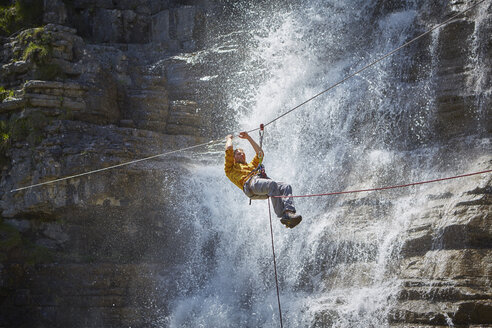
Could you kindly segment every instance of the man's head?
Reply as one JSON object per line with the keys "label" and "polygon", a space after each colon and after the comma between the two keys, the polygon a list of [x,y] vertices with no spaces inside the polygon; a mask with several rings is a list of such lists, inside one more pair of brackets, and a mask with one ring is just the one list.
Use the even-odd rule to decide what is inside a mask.
{"label": "man's head", "polygon": [[234,158],[236,163],[238,163],[245,164],[246,162],[245,154],[243,150],[244,149],[238,148],[234,150]]}

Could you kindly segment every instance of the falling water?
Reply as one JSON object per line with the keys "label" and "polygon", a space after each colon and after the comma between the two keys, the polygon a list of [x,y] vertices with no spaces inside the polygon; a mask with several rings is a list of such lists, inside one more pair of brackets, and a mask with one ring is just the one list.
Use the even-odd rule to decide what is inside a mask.
{"label": "falling water", "polygon": [[[302,194],[376,187],[434,178],[444,165],[437,145],[430,142],[433,136],[432,121],[435,109],[432,97],[435,60],[432,56],[437,43],[435,34],[424,41],[404,50],[265,128],[266,171],[273,178],[291,183],[295,194]],[[419,188],[388,192],[317,198],[296,199],[297,209],[305,219],[293,230],[285,229],[276,218],[274,228],[284,325],[288,327],[386,327],[401,284],[395,271],[402,245],[402,235],[411,220],[417,216],[426,198],[418,194]],[[419,6],[414,1],[385,14],[383,6],[360,0],[342,2],[314,0],[297,5],[244,6],[242,16],[245,22],[236,41],[239,61],[234,64],[234,74],[225,90],[229,109],[223,114],[231,124],[223,130],[234,131],[253,128],[272,119],[425,30],[417,21]],[[250,207],[247,197],[223,175],[223,149],[213,149],[188,166],[189,171],[174,188],[186,202],[175,206],[186,215],[190,251],[184,264],[172,278],[179,292],[170,302],[170,314],[161,320],[164,327],[279,327],[269,230],[267,201],[254,201]],[[246,142],[235,139],[234,143],[243,147],[250,159],[254,153]],[[454,160],[453,171],[466,168],[466,163]],[[426,54],[420,60],[413,57],[417,48]],[[482,80],[473,83],[476,88]]]}

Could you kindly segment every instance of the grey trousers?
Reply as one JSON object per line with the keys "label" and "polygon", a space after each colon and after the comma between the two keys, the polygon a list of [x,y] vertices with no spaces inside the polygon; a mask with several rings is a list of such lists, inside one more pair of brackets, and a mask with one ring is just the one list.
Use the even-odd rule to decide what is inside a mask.
{"label": "grey trousers", "polygon": [[[281,196],[292,196],[292,189],[290,185],[282,182],[277,182],[271,179],[261,178],[257,176],[253,176],[250,180],[246,182],[243,188],[244,193],[249,197],[256,195]],[[287,210],[295,212],[296,211],[294,206],[292,197],[283,197],[281,198],[271,198],[272,203],[277,217],[282,217],[283,213]]]}

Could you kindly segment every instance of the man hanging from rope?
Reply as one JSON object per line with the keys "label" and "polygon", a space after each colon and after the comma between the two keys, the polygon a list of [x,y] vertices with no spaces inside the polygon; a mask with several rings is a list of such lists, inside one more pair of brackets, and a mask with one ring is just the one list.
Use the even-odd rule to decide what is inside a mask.
{"label": "man hanging from rope", "polygon": [[225,172],[227,177],[237,186],[251,199],[265,199],[271,196],[284,196],[271,198],[276,215],[279,217],[282,224],[289,228],[293,228],[300,223],[302,219],[301,215],[297,215],[293,203],[291,186],[281,182],[277,182],[267,177],[263,170],[259,167],[260,163],[260,158],[263,158],[263,152],[260,146],[251,138],[247,132],[241,132],[238,137],[248,140],[255,151],[256,155],[250,163],[246,163],[245,153],[241,148],[233,149],[232,139],[232,135],[226,136],[225,157]]}

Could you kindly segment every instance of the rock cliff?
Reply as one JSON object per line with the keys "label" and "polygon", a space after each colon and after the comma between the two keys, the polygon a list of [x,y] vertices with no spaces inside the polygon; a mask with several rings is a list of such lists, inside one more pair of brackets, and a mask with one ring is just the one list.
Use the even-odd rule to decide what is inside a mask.
{"label": "rock cliff", "polygon": [[[152,161],[97,173],[89,178],[75,178],[58,183],[14,193],[9,192],[15,188],[89,171],[195,144],[211,137],[215,128],[210,124],[211,96],[203,98],[197,90],[206,90],[207,79],[202,79],[203,70],[192,60],[200,42],[205,4],[189,5],[180,2],[148,1],[103,2],[99,1],[45,1],[43,16],[45,26],[22,30],[1,41],[1,82],[5,96],[0,104],[0,117],[2,121],[1,177],[0,268],[1,302],[0,327],[58,327],[67,326],[90,327],[153,326],[166,305],[153,300],[173,291],[171,285],[164,291],[154,278],[170,277],[184,255],[185,213],[176,213],[173,208],[179,192],[175,182],[186,170],[186,157],[158,158]],[[160,216],[167,212],[165,222]]]}
{"label": "rock cliff", "polygon": [[[156,159],[13,193],[12,189],[103,168],[224,136],[224,126],[234,126],[228,113],[220,112],[227,100],[222,90],[235,72],[234,62],[241,59],[241,31],[228,36],[229,29],[218,32],[221,20],[235,10],[234,1],[225,5],[221,1],[151,0],[145,1],[45,0],[42,14],[44,26],[21,30],[0,40],[0,84],[3,88],[0,106],[0,170],[0,327],[165,327],[160,320],[168,314],[169,300],[181,287],[175,278],[192,246],[189,237],[196,231],[178,205],[187,187],[181,182],[194,158],[181,154]],[[391,272],[402,280],[394,308],[388,310],[389,325],[396,327],[441,327],[453,322],[455,326],[492,326],[492,229],[492,180],[489,175],[427,191],[424,207],[404,229],[402,247],[396,250],[398,262]],[[489,5],[485,18],[477,18],[484,13],[470,13],[446,26],[433,36],[438,44],[434,59],[421,59],[436,71],[432,100],[436,109],[432,141],[444,147],[460,145],[460,154],[478,158],[468,169],[491,169],[490,154],[475,154],[463,140],[491,138],[490,91],[492,48],[490,37],[492,25]],[[361,232],[365,227],[357,213],[377,211],[384,221],[384,205],[368,197],[354,202],[348,200],[340,206],[346,222],[353,220]],[[425,4],[419,17],[429,28],[440,22],[431,19],[437,11],[449,15],[469,4],[455,1],[438,5]],[[366,262],[348,264],[342,259],[336,259],[332,268],[321,273],[327,286],[334,283],[337,271],[357,268],[358,273],[365,271]],[[373,14],[380,17],[397,10],[403,1],[380,1]],[[410,62],[400,78],[410,80],[420,68]],[[330,311],[320,314],[315,327],[331,326]],[[345,240],[348,252],[355,243],[373,249],[373,244],[355,239]],[[488,90],[478,104],[471,85]],[[202,252],[213,259],[213,245]],[[479,48],[479,53],[469,53],[470,48]],[[472,47],[473,42],[484,42],[478,47]]]}

